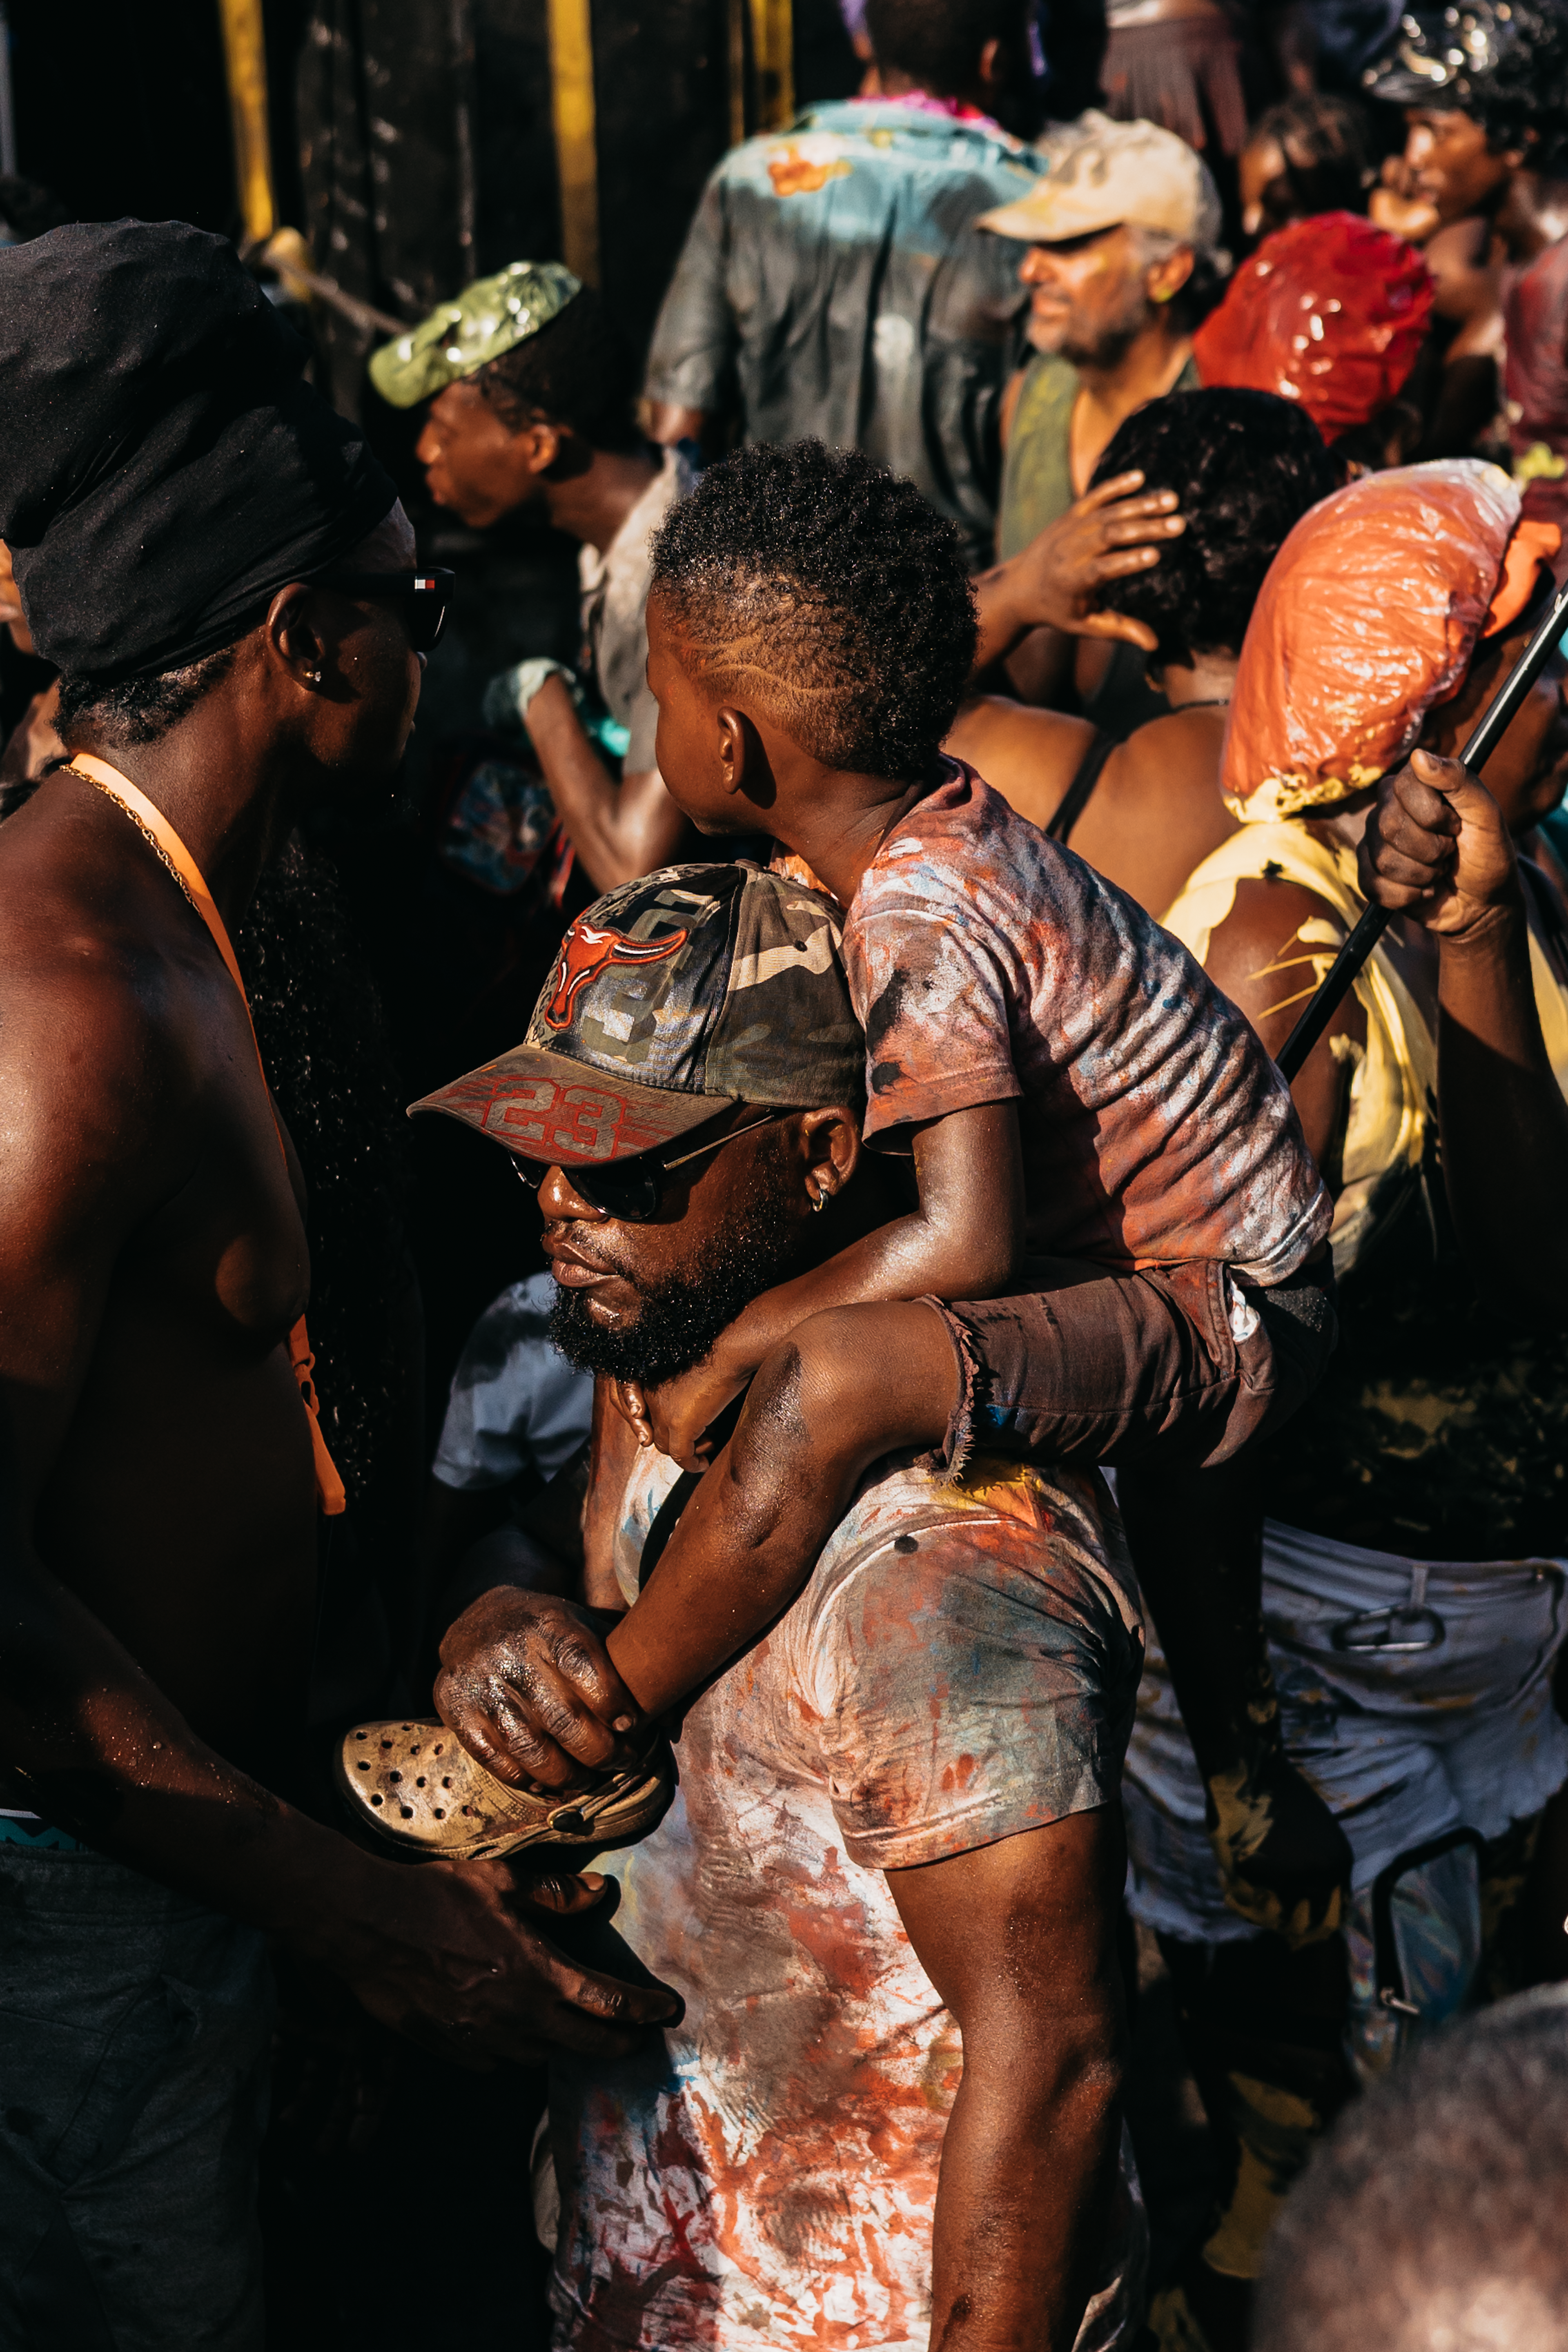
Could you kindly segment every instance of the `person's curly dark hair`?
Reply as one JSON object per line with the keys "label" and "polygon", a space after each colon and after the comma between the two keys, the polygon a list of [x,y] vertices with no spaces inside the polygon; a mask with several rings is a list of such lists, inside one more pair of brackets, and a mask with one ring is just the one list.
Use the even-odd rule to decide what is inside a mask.
{"label": "person's curly dark hair", "polygon": [[1188,525],[1183,536],[1162,546],[1158,565],[1110,583],[1102,593],[1105,605],[1147,623],[1160,640],[1152,663],[1189,666],[1195,655],[1237,653],[1268,569],[1286,536],[1307,509],[1338,488],[1338,471],[1316,427],[1300,407],[1272,394],[1252,390],[1216,388],[1176,394],[1151,403],[1122,423],[1096,467],[1090,487],[1141,467],[1148,488],[1175,491]]}
{"label": "person's curly dark hair", "polygon": [[857,451],[835,452],[810,439],[784,447],[752,446],[708,469],[692,493],[674,507],[653,543],[651,593],[668,607],[691,667],[710,693],[752,705],[823,763],[900,782],[929,778],[967,684],[976,646],[977,619],[959,534],[914,488]]}
{"label": "person's curly dark hair", "polygon": [[1523,150],[1527,168],[1548,178],[1568,178],[1568,12],[1553,5],[1525,5],[1525,0],[1515,0],[1510,17],[1510,37],[1489,72],[1475,74],[1462,100],[1463,111],[1481,126],[1492,152]]}

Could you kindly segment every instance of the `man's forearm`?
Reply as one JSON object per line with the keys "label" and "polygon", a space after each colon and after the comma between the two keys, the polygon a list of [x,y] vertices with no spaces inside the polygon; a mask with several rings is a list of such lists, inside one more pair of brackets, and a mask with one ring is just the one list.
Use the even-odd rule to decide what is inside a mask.
{"label": "man's forearm", "polygon": [[976,652],[970,677],[975,677],[1008,655],[1034,624],[1025,611],[1019,593],[1018,559],[1014,558],[975,577],[972,582],[978,625]]}
{"label": "man's forearm", "polygon": [[557,813],[593,885],[603,892],[670,862],[686,825],[655,771],[616,782],[594,750],[562,678],[552,676],[529,704],[526,725]]}
{"label": "man's forearm", "polygon": [[0,1753],[41,1814],[104,1853],[262,1929],[321,1946],[329,1912],[339,1913],[356,1867],[371,1867],[343,1839],[314,1823],[207,1747],[99,1621],[24,1547],[6,1549],[5,1604],[0,1611]]}
{"label": "man's forearm", "polygon": [[603,891],[635,877],[637,868],[626,866],[625,847],[619,836],[616,782],[595,752],[580,721],[566,687],[557,676],[550,677],[529,706],[526,726],[558,814],[595,887]]}
{"label": "man's forearm", "polygon": [[1052,2052],[1050,2068],[1037,2073],[1014,2036],[990,2050],[965,2035],[964,2078],[945,2134],[933,2236],[931,2352],[1070,2352],[1104,2255],[1119,2153],[1121,2069],[1097,2035],[1080,2051]]}

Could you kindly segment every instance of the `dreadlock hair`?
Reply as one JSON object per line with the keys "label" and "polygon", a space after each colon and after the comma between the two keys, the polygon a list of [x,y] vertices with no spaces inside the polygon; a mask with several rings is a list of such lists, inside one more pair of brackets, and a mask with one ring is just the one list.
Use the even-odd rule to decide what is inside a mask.
{"label": "dreadlock hair", "polygon": [[1365,113],[1351,100],[1321,93],[1305,93],[1270,107],[1253,126],[1247,144],[1253,148],[1272,142],[1285,163],[1283,174],[1264,191],[1264,232],[1285,226],[1289,220],[1334,211],[1365,213],[1370,175]]}
{"label": "dreadlock hair", "polygon": [[481,369],[475,380],[509,430],[520,431],[531,422],[548,421],[563,426],[591,446],[610,453],[639,450],[645,441],[634,417],[637,381],[630,352],[596,290],[584,286],[546,326]]}
{"label": "dreadlock hair", "polygon": [[71,746],[88,732],[109,748],[124,749],[155,741],[188,715],[205,695],[220,682],[234,663],[235,642],[195,661],[162,673],[133,677],[111,684],[62,675],[55,725],[63,741]]}
{"label": "dreadlock hair", "polygon": [[1281,543],[1301,516],[1339,485],[1339,472],[1315,425],[1297,404],[1267,392],[1218,387],[1169,395],[1137,411],[1120,426],[1095,469],[1091,487],[1133,468],[1142,469],[1148,488],[1175,491],[1187,525],[1184,533],[1162,546],[1158,565],[1105,585],[1102,602],[1154,629],[1159,642],[1152,661],[1189,667],[1196,654],[1237,653],[1264,578]]}
{"label": "dreadlock hair", "polygon": [[1547,178],[1568,179],[1568,14],[1556,5],[1527,5],[1527,0],[1516,0],[1511,11],[1510,37],[1489,72],[1474,75],[1463,100],[1463,111],[1481,126],[1491,152],[1523,151],[1525,167]]}
{"label": "dreadlock hair", "polygon": [[977,621],[958,530],[914,488],[856,450],[835,452],[811,439],[782,447],[754,446],[708,469],[692,493],[674,506],[653,544],[651,591],[668,604],[683,641],[684,663],[712,697],[751,704],[823,764],[909,782],[930,778],[966,685],[976,645]]}
{"label": "dreadlock hair", "polygon": [[398,1293],[398,1271],[408,1264],[402,1221],[407,1181],[407,1129],[374,985],[354,941],[331,866],[292,838],[263,874],[235,940],[263,1064],[306,1178],[311,1274],[309,1321],[324,1434],[355,1506],[373,1501],[400,1477],[409,1390],[406,1318]]}
{"label": "dreadlock hair", "polygon": [[1016,53],[1023,53],[1027,40],[1028,0],[866,0],[865,23],[879,68],[905,73],[916,86],[932,96],[949,98],[966,96],[977,80],[981,54],[993,38]]}
{"label": "dreadlock hair", "polygon": [[1433,2038],[1351,2107],[1314,2153],[1270,2231],[1255,2302],[1252,2344],[1263,2352],[1485,2352],[1490,2347],[1568,2352],[1568,2235],[1562,2223],[1568,2195],[1568,2002],[1561,1985],[1513,1998]]}

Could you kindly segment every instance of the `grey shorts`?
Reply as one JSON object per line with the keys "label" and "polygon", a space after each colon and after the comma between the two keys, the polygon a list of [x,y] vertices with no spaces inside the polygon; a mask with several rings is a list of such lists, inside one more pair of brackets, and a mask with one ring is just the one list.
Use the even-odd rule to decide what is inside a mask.
{"label": "grey shorts", "polygon": [[0,1843],[0,2352],[261,2352],[264,2335],[255,2176],[265,2116],[273,2001],[270,1965],[261,1936],[91,1852],[32,1852]]}

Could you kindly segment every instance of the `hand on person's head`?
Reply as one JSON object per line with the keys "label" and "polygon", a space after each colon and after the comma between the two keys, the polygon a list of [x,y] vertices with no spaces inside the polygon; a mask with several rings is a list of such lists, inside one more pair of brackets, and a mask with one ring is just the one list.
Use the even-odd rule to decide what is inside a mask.
{"label": "hand on person's head", "polygon": [[1384,777],[1360,851],[1361,883],[1367,896],[1393,912],[1407,915],[1436,935],[1457,939],[1489,926],[1500,909],[1519,905],[1521,890],[1513,845],[1495,801],[1458,761],[1418,749],[1406,766]]}
{"label": "hand on person's head", "polygon": [[647,1720],[617,1675],[588,1612],[559,1597],[504,1585],[482,1595],[450,1625],[440,1645],[441,1670],[434,1685],[434,1702],[441,1719],[479,1763],[509,1786],[556,1790],[581,1783],[588,1773],[630,1763]]}
{"label": "hand on person's head", "polygon": [[1173,492],[1143,489],[1143,474],[1131,470],[1093,488],[1044,530],[1016,560],[1016,591],[1022,616],[1032,625],[1049,625],[1070,634],[1120,640],[1152,653],[1158,640],[1146,623],[1100,606],[1100,594],[1109,583],[1146,570],[1160,561],[1160,545],[1185,530]]}

